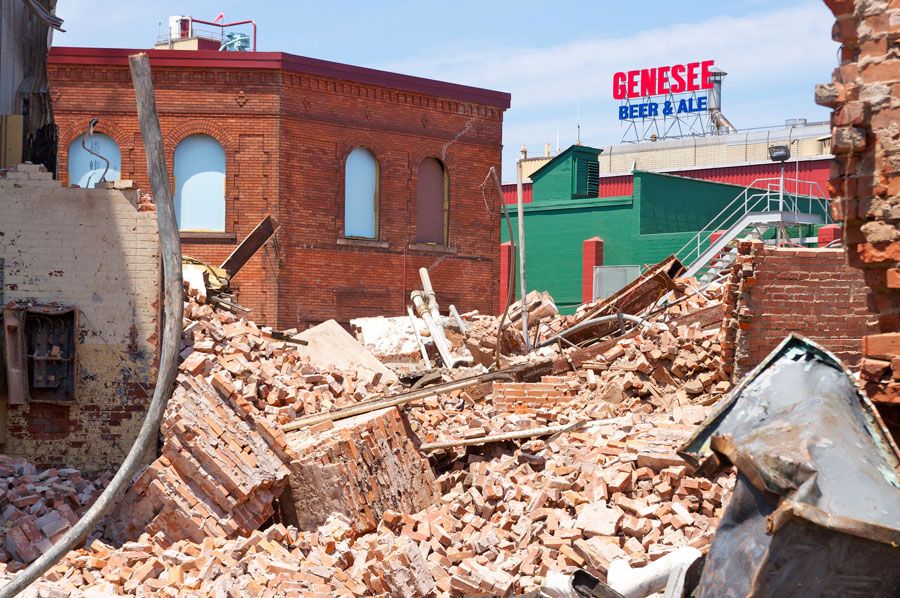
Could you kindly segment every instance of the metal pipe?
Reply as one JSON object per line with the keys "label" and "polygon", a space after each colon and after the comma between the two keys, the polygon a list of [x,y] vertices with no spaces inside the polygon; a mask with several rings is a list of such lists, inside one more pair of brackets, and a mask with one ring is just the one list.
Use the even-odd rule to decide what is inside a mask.
{"label": "metal pipe", "polygon": [[691,564],[703,555],[699,549],[689,546],[682,546],[645,566],[638,568],[630,568],[627,559],[621,558],[614,559],[609,567],[607,578],[607,584],[625,598],[643,598],[665,590],[671,575],[684,575],[687,569]]}
{"label": "metal pipe", "polygon": [[519,275],[522,310],[522,332],[525,342],[526,350],[531,350],[530,341],[528,335],[528,321],[526,303],[526,296],[527,292],[525,264],[525,232],[523,206],[523,194],[522,167],[521,160],[517,160],[517,205],[519,260]]}
{"label": "metal pipe", "polygon": [[541,348],[555,343],[557,339],[565,339],[566,335],[591,325],[612,321],[617,321],[621,319],[643,326],[645,328],[649,327],[649,323],[644,319],[640,317],[628,314],[617,314],[619,313],[586,320],[585,320],[558,334],[543,341],[535,348]]}
{"label": "metal pipe", "polygon": [[253,32],[253,42],[252,51],[256,52],[257,46],[257,26],[254,20],[245,20],[228,23],[216,23],[216,22],[199,19],[189,16],[188,18],[190,30],[190,34],[193,35],[192,27],[195,22],[219,27],[223,29],[227,27],[245,24],[251,24]]}
{"label": "metal pipe", "polygon": [[137,438],[108,486],[76,524],[45,553],[0,589],[0,598],[11,598],[21,592],[53,566],[68,552],[84,540],[116,503],[122,491],[132,483],[134,477],[143,464],[144,456],[156,444],[160,426],[176,375],[182,330],[183,306],[183,288],[180,244],[173,203],[170,195],[168,174],[152,84],[149,60],[145,53],[129,56],[130,67],[137,100],[137,112],[146,153],[151,189],[156,199],[156,209],[163,266],[164,322],[160,344],[161,350],[158,374],[153,396]]}
{"label": "metal pipe", "polygon": [[466,329],[465,325],[458,312],[454,304],[449,305],[449,311],[451,315],[454,319],[461,333],[465,336],[466,334]]}
{"label": "metal pipe", "polygon": [[418,270],[423,287],[423,291],[429,308],[434,318],[436,319],[440,318],[438,305],[435,293],[432,286],[427,268],[422,267]]}
{"label": "metal pipe", "polygon": [[[514,287],[516,267],[515,260],[511,260],[509,277],[506,296],[497,330],[494,358],[494,362],[495,368],[499,369],[500,365],[500,359],[501,337],[504,327],[514,292]],[[515,247],[513,239],[513,232],[506,202],[503,192],[502,185],[495,169],[492,165],[489,171],[489,175],[493,178],[498,194],[500,198],[501,206],[508,232],[509,242]]]}
{"label": "metal pipe", "polygon": [[[99,158],[105,162],[105,167],[103,173],[97,183],[106,182],[106,176],[109,170],[110,162],[106,157],[91,149],[86,144],[86,140],[93,136],[94,128],[100,120],[96,118],[92,118],[89,122],[86,133],[82,136],[81,145],[87,152]],[[84,187],[88,187],[90,183],[90,176],[89,178]]]}
{"label": "metal pipe", "polygon": [[433,321],[444,343],[448,348],[448,355],[450,344],[446,336],[439,311],[439,306],[431,283],[429,274],[427,269],[423,267],[419,269],[420,278],[423,285],[424,295],[427,301],[427,304],[432,316]]}
{"label": "metal pipe", "polygon": [[407,310],[410,321],[413,328],[414,334],[426,367],[427,369],[431,369],[432,365],[427,353],[426,347],[419,333],[415,316],[411,307],[407,305]]}
{"label": "metal pipe", "polygon": [[326,421],[336,421],[384,408],[403,405],[412,401],[470,387],[474,385],[496,380],[502,380],[507,381],[515,379],[514,375],[507,371],[500,371],[480,375],[448,383],[436,385],[427,388],[369,401],[338,410],[303,417],[282,426],[283,431],[288,432],[314,425]]}
{"label": "metal pipe", "polygon": [[451,369],[456,365],[456,361],[452,356],[439,326],[434,320],[432,313],[428,306],[423,292],[416,290],[411,293],[411,299],[416,312],[420,318],[422,318],[431,334],[434,343],[446,367]]}

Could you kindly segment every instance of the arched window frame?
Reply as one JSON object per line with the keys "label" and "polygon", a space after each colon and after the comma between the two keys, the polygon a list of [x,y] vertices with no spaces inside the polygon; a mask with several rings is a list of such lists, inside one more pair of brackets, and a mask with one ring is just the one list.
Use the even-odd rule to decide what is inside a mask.
{"label": "arched window frame", "polygon": [[228,175],[229,163],[228,152],[224,143],[219,137],[206,130],[197,130],[180,135],[172,147],[172,195],[174,202],[178,197],[178,180],[176,176],[178,147],[187,140],[193,137],[207,137],[216,142],[221,150],[224,160],[222,190],[222,207],[224,218],[221,229],[205,229],[185,228],[180,221],[180,215],[176,207],[176,216],[179,220],[178,226],[181,233],[194,234],[220,234],[228,232],[228,215],[229,211],[228,200]]}
{"label": "arched window frame", "polygon": [[[381,165],[378,156],[371,148],[364,145],[359,145],[351,148],[346,154],[343,163],[343,182],[342,233],[343,237],[348,239],[371,240],[380,240],[380,193],[381,179],[380,175]],[[370,154],[374,162],[374,189],[373,206],[374,228],[373,237],[347,234],[347,211],[348,207],[347,186],[348,181],[347,176],[348,163],[351,156],[356,150],[362,150]]]}
{"label": "arched window frame", "polygon": [[[109,182],[121,179],[122,173],[122,150],[121,145],[116,137],[103,130],[95,130],[92,135],[96,137],[102,137],[107,139],[112,142],[118,155],[117,160],[110,160],[109,168],[110,173],[107,174],[106,180]],[[73,181],[72,172],[72,152],[74,148],[77,151],[83,149],[81,145],[81,139],[88,133],[82,132],[73,137],[66,147],[66,176],[69,186],[75,185],[80,181]],[[91,171],[102,172],[103,168],[100,168],[101,159],[97,156],[98,167]],[[100,178],[98,174],[97,180],[91,180],[95,187]],[[98,152],[109,160],[111,156],[106,156],[103,152]]]}
{"label": "arched window frame", "polygon": [[[418,191],[419,175],[422,165],[426,160],[431,159],[435,160],[441,168],[443,177],[442,200],[442,240],[440,244],[435,243],[435,245],[446,247],[449,246],[449,229],[450,193],[449,170],[446,162],[437,156],[431,155],[425,155],[419,160],[416,173],[416,185],[414,189],[416,208],[416,213],[418,210],[418,204],[419,198]],[[419,240],[418,222],[416,217],[415,230],[415,243],[421,243]]]}

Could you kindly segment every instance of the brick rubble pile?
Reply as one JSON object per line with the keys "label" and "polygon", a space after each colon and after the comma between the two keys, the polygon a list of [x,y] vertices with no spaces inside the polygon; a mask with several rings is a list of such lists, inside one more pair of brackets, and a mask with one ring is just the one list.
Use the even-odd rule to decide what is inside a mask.
{"label": "brick rubble pile", "polygon": [[[351,373],[316,371],[293,351],[290,343],[273,339],[270,332],[231,314],[194,302],[187,303],[189,345],[165,424],[162,454],[138,479],[108,530],[120,531],[70,554],[43,579],[43,588],[61,595],[221,595],[388,596],[512,595],[537,589],[550,570],[569,572],[581,567],[602,579],[615,557],[639,567],[682,545],[707,546],[734,483],[729,471],[711,479],[697,478],[674,451],[710,413],[729,385],[722,361],[721,330],[690,317],[720,303],[721,288],[697,295],[684,286],[680,302],[620,339],[603,343],[586,357],[582,350],[553,348],[549,356],[570,366],[533,382],[494,381],[407,404],[283,434],[279,426],[300,416],[353,404],[386,390],[381,384],[359,384]],[[557,436],[419,453],[418,443],[478,437],[548,424],[581,424]],[[541,317],[549,328],[557,316]]]}

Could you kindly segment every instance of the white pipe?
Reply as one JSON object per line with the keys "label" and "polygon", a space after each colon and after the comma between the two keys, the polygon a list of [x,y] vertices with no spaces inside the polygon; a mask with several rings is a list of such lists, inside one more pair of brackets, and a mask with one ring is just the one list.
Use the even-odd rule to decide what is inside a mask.
{"label": "white pipe", "polygon": [[427,353],[426,347],[419,333],[416,318],[411,307],[407,305],[407,310],[410,321],[413,328],[414,334],[422,356],[427,369],[431,369],[432,365]]}
{"label": "white pipe", "polygon": [[424,321],[432,336],[432,339],[446,367],[451,369],[455,366],[456,361],[452,356],[438,324],[437,325],[426,302],[425,295],[422,291],[415,290],[411,294],[411,299],[416,312]]}
{"label": "white pipe", "polygon": [[671,574],[680,570],[684,570],[703,555],[698,549],[688,546],[683,546],[653,562],[643,567],[631,569],[627,559],[620,558],[613,560],[609,567],[607,578],[608,585],[618,592],[625,598],[644,598],[650,595],[664,590]]}
{"label": "white pipe", "polygon": [[438,305],[436,300],[436,296],[431,283],[429,274],[426,268],[423,267],[419,269],[419,274],[423,285],[423,289],[427,304],[432,314],[437,322],[440,317]]}
{"label": "white pipe", "polygon": [[450,304],[449,309],[450,313],[454,319],[461,333],[465,336],[466,334],[466,329],[465,325],[458,312],[454,304]]}

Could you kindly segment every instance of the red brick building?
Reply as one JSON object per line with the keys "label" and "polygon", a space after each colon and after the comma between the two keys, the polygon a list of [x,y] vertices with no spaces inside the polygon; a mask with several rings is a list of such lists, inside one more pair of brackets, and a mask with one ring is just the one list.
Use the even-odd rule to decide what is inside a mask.
{"label": "red brick building", "polygon": [[[503,112],[510,106],[509,94],[279,53],[149,50],[158,110],[180,218],[183,253],[218,265],[268,213],[280,224],[275,238],[234,279],[238,302],[252,309],[252,318],[281,328],[301,327],[333,317],[342,322],[360,316],[402,313],[411,289],[419,287],[417,268],[428,267],[441,304],[493,313],[499,289],[497,193],[483,193],[480,187],[491,166],[500,169]],[[134,179],[140,188],[149,189],[127,58],[135,50],[52,47],[48,67],[55,118],[59,128],[59,176],[66,184],[87,184],[103,170],[80,148],[89,119],[99,119],[89,143],[112,162],[106,178]]]}

